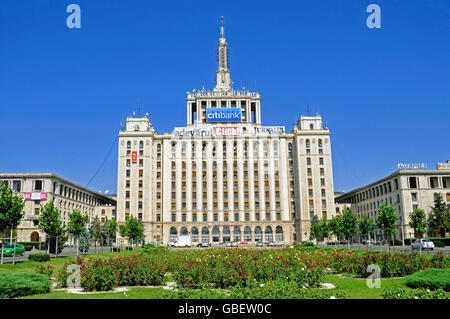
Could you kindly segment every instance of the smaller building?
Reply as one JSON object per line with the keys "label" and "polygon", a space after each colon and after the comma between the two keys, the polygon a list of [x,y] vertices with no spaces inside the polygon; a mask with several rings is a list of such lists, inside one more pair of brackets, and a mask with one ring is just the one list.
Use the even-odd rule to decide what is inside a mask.
{"label": "smaller building", "polygon": [[399,170],[384,178],[336,197],[336,206],[347,204],[359,218],[366,216],[375,220],[379,206],[384,202],[394,206],[400,221],[401,228],[396,237],[401,240],[414,237],[414,230],[408,225],[410,221],[408,214],[417,208],[423,209],[429,215],[434,204],[434,199],[437,194],[441,194],[444,200],[450,208],[450,160],[446,163],[437,163],[437,169],[429,169]]}
{"label": "smaller building", "polygon": [[17,236],[19,241],[36,241],[43,240],[44,233],[39,228],[39,224],[38,219],[41,212],[41,205],[43,206],[50,201],[54,202],[64,225],[68,224],[69,216],[75,209],[88,216],[91,222],[97,215],[101,221],[106,221],[106,219],[116,218],[116,200],[114,195],[110,196],[106,196],[101,194],[51,173],[0,173],[0,181],[11,188],[15,192],[21,194],[25,200],[24,213],[24,217],[17,229]]}

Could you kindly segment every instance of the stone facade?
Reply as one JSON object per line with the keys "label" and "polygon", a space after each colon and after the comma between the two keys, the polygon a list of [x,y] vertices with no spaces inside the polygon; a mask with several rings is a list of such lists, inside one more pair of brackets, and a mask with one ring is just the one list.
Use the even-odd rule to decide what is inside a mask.
{"label": "stone facade", "polygon": [[414,230],[408,225],[410,221],[408,214],[417,208],[421,208],[429,215],[434,204],[434,195],[440,193],[450,207],[450,167],[446,169],[426,170],[399,170],[380,180],[365,186],[356,189],[339,196],[336,199],[336,205],[348,205],[352,210],[359,217],[367,216],[375,220],[378,208],[383,202],[394,206],[397,214],[400,220],[401,230],[396,236],[399,240],[414,237]]}
{"label": "stone facade", "polygon": [[[310,218],[315,214],[330,218],[335,214],[330,132],[323,124],[321,116],[301,116],[291,132],[287,133],[283,126],[267,127],[261,125],[260,98],[259,92],[237,91],[232,88],[227,62],[227,46],[222,25],[218,48],[219,65],[216,75],[216,87],[211,91],[203,90],[187,92],[187,127],[177,127],[170,133],[158,134],[152,126],[148,117],[127,117],[126,126],[119,134],[117,204],[117,218],[119,223],[124,223],[127,217],[133,215],[144,223],[145,241],[152,241],[166,245],[182,234],[190,235],[194,243],[201,241],[208,241],[214,244],[227,240],[245,241],[251,243],[258,241],[281,241],[288,243],[309,240]],[[240,119],[227,121],[211,120],[212,111],[221,114],[230,111],[240,113]]]}
{"label": "stone facade", "polygon": [[[51,173],[0,173],[0,182],[4,183],[25,198],[24,218],[17,229],[17,236],[19,241],[32,241],[43,240],[44,233],[38,228],[38,219],[41,211],[41,207],[50,201],[54,201],[55,205],[59,212],[64,226],[68,221],[69,215],[75,209],[89,216],[89,220],[94,219],[97,215],[100,219],[107,216],[114,217],[116,203],[114,198],[108,197],[76,184]],[[102,214],[104,210],[105,215]]]}

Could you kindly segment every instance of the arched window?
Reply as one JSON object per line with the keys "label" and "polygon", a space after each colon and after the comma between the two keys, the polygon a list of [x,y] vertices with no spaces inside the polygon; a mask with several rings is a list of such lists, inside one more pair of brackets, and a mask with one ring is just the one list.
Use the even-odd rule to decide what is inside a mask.
{"label": "arched window", "polygon": [[170,242],[174,242],[177,239],[178,235],[176,227],[171,227],[170,230]]}
{"label": "arched window", "polygon": [[255,241],[262,241],[262,231],[260,226],[256,226],[255,229],[254,234],[255,232],[255,237],[254,235]]}
{"label": "arched window", "polygon": [[276,241],[283,241],[283,230],[281,226],[277,226],[276,229]]}
{"label": "arched window", "polygon": [[196,227],[192,227],[191,232],[191,241],[194,242],[198,242],[198,228]]}
{"label": "arched window", "polygon": [[180,235],[188,235],[188,231],[186,227],[183,226],[180,231]]}
{"label": "arched window", "polygon": [[265,237],[265,241],[268,242],[272,242],[273,240],[273,235],[271,226],[267,226],[265,229],[265,233],[264,231]]}
{"label": "arched window", "polygon": [[182,153],[182,157],[186,157],[186,144],[184,141],[182,144],[182,151],[181,149]]}
{"label": "arched window", "polygon": [[212,234],[213,242],[219,242],[220,238],[220,232],[218,227],[216,226],[214,226],[212,230]]}
{"label": "arched window", "polygon": [[131,141],[127,141],[127,149],[130,149],[131,147]]}
{"label": "arched window", "polygon": [[226,227],[223,227],[223,241],[229,241],[231,240],[230,229],[228,226],[224,226]]}
{"label": "arched window", "polygon": [[235,226],[234,228],[233,235],[233,240],[236,241],[241,241],[241,231],[239,226]]}
{"label": "arched window", "polygon": [[244,229],[244,241],[247,242],[251,241],[252,239],[251,228],[248,226],[247,225]]}
{"label": "arched window", "polygon": [[202,229],[202,242],[209,242],[209,231],[208,227],[204,226]]}
{"label": "arched window", "polygon": [[202,157],[205,158],[206,158],[206,152],[207,144],[208,143],[204,142],[202,144]]}

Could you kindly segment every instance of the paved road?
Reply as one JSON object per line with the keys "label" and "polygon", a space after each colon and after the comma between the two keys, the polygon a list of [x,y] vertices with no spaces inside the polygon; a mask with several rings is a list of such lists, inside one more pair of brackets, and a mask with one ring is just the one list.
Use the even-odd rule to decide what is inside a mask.
{"label": "paved road", "polygon": [[[413,252],[419,253],[419,249],[412,250],[410,246],[404,245],[406,246],[392,246],[388,247],[387,245],[373,245],[369,246],[369,249],[366,245],[350,244],[350,249],[372,250],[379,251],[391,251],[408,253]],[[430,254],[442,254],[446,256],[450,256],[450,248],[435,248],[432,250],[422,250],[421,253]],[[319,247],[327,247],[334,248],[332,247],[343,248],[349,248],[349,245],[319,245]]]}
{"label": "paved road", "polygon": [[[40,252],[44,253],[48,252],[43,250],[41,251],[36,250],[31,252],[30,251],[26,252],[24,252],[23,256],[16,256],[15,258],[15,262],[18,262],[28,260],[28,257],[30,253],[36,253]],[[64,256],[68,256],[77,255],[77,252],[76,248],[66,248],[57,256],[59,257]],[[111,251],[111,247],[97,247],[97,249],[93,248],[92,248],[87,252],[90,253],[103,252],[107,252]],[[4,258],[3,262],[6,263],[12,263],[13,261],[13,257],[8,257],[4,256],[3,258]],[[52,253],[51,255],[52,259],[54,256]]]}

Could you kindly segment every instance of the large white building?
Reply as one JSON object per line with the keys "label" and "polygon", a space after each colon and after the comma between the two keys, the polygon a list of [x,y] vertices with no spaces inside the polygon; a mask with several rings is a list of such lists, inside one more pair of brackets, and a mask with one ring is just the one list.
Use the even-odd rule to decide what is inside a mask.
{"label": "large white building", "polygon": [[[437,194],[441,195],[450,208],[450,160],[446,163],[439,163],[436,169],[401,169],[384,178],[346,193],[340,195],[336,197],[336,206],[346,205],[360,218],[366,216],[374,220],[376,219],[379,206],[384,202],[394,207],[399,218],[400,231],[395,235],[399,239],[414,238],[414,231],[409,225],[410,219],[408,214],[417,208],[423,209],[429,216],[434,203],[434,199]],[[378,232],[379,239],[382,234]]]}
{"label": "large white building", "polygon": [[67,225],[69,220],[69,216],[75,209],[87,215],[90,221],[97,217],[104,222],[108,219],[116,219],[116,202],[114,197],[106,196],[70,181],[52,173],[0,173],[0,182],[5,184],[22,197],[25,201],[24,210],[24,217],[17,229],[17,233],[18,241],[37,241],[45,239],[45,233],[39,229],[39,217],[41,213],[41,208],[52,200],[59,212],[63,225]]}
{"label": "large white building", "polygon": [[323,124],[321,116],[301,116],[291,132],[287,133],[284,126],[263,126],[261,119],[261,95],[257,92],[233,90],[228,65],[227,45],[222,21],[218,50],[218,69],[216,73],[216,87],[211,91],[203,90],[188,92],[186,109],[187,123],[185,127],[175,127],[172,133],[157,134],[147,117],[127,117],[126,128],[119,133],[117,208],[118,223],[123,223],[131,214],[143,222],[146,240],[166,244],[181,235],[190,235],[194,244],[201,241],[216,243],[229,240],[234,240],[248,243],[278,241],[291,242],[309,240],[310,219],[314,215],[331,217],[335,213],[334,200],[330,132]]}

